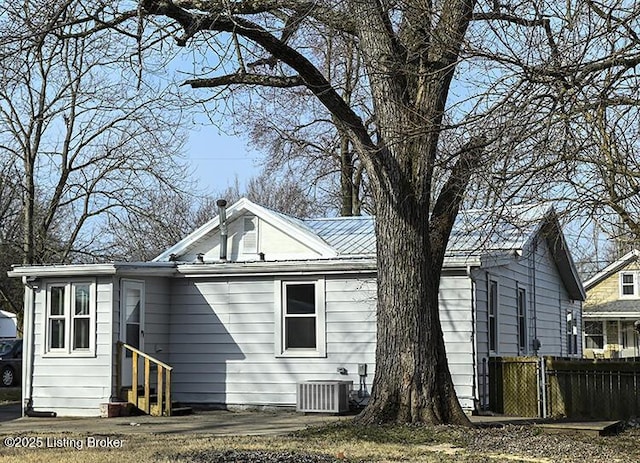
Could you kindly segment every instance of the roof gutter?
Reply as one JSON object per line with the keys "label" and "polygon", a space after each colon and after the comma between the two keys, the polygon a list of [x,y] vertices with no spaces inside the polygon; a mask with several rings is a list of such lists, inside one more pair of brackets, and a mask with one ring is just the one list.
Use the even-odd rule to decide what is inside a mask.
{"label": "roof gutter", "polygon": [[103,276],[119,274],[133,274],[141,276],[170,276],[175,274],[176,262],[152,262],[150,263],[121,263],[99,264],[71,264],[24,266],[17,266],[7,273],[9,277],[48,277],[71,276]]}

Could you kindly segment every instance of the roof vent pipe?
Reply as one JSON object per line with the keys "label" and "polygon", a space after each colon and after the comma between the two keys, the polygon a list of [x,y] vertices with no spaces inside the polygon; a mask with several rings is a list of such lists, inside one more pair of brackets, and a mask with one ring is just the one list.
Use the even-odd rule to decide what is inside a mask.
{"label": "roof vent pipe", "polygon": [[226,211],[227,201],[223,199],[219,199],[216,203],[218,207],[219,211],[220,235],[220,261],[227,261],[227,241],[228,235],[227,222]]}

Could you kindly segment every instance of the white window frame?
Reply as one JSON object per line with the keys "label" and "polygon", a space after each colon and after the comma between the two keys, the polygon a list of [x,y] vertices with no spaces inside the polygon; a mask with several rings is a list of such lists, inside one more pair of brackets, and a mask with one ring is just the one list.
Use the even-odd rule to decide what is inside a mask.
{"label": "white window frame", "polygon": [[[619,273],[619,290],[620,298],[625,299],[635,299],[639,298],[638,287],[638,273],[630,271],[623,271]],[[633,290],[633,294],[624,294],[624,287],[632,285]],[[624,276],[626,276],[629,275],[633,278],[633,282],[631,284],[623,282]]]}
{"label": "white window frame", "polygon": [[[72,356],[77,357],[94,357],[96,350],[96,294],[95,281],[91,280],[73,280],[71,281],[61,281],[51,282],[46,285],[45,304],[45,332],[44,355],[51,357],[61,356],[62,357]],[[74,319],[89,319],[89,346],[86,348],[74,348],[74,333],[75,327]],[[89,288],[88,315],[79,315],[75,314],[75,288],[79,286],[85,286],[86,284]],[[52,337],[51,328],[51,320],[64,320],[64,347],[60,348],[51,348]],[[51,294],[52,288],[64,288],[63,311],[63,315],[51,315],[51,305],[52,299]]]}
{"label": "white window frame", "polygon": [[[489,276],[487,283],[487,319],[488,323],[487,328],[487,337],[489,350],[490,354],[497,354],[499,351],[499,322],[500,294],[500,286],[498,280],[494,277]],[[495,304],[495,313],[492,314],[491,305],[492,299],[491,295],[492,285],[494,282],[496,287]],[[494,319],[495,328],[494,337],[494,345],[492,349],[492,330],[491,326],[492,318]]]}
{"label": "white window frame", "polygon": [[567,355],[576,355],[579,353],[578,338],[577,311],[572,309],[567,309],[566,316],[566,339]]}
{"label": "white window frame", "polygon": [[[275,340],[275,357],[326,357],[326,329],[325,314],[326,310],[325,295],[326,284],[324,278],[317,278],[313,279],[276,280],[274,284]],[[291,285],[301,285],[304,284],[314,284],[316,331],[316,348],[287,348],[285,342],[285,318],[287,317],[285,303],[286,305],[286,288]]]}

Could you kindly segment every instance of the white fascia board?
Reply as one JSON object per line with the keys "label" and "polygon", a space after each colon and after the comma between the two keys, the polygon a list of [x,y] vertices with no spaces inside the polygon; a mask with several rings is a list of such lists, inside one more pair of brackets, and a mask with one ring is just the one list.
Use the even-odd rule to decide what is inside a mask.
{"label": "white fascia board", "polygon": [[[258,205],[245,198],[241,199],[226,209],[227,219],[228,223],[242,213],[248,212],[266,221],[281,231],[296,239],[322,256],[328,258],[337,256],[335,249],[330,246],[318,237],[310,232],[282,219],[268,209]],[[171,254],[179,255],[184,253],[187,249],[205,236],[219,227],[219,216],[217,216],[190,234],[185,238],[152,260],[152,262],[158,262],[168,260]]]}
{"label": "white fascia board", "polygon": [[635,249],[634,249],[606,267],[601,271],[583,283],[585,290],[589,290],[594,286],[611,275],[620,270],[630,263],[636,260],[640,257],[640,251]]}
{"label": "white fascia board", "polygon": [[463,256],[457,255],[459,256],[445,256],[443,264],[443,269],[452,268],[480,267],[482,261],[480,256],[474,255]]}
{"label": "white fascia board", "polygon": [[304,275],[313,273],[334,274],[376,273],[376,259],[363,259],[357,260],[335,259],[333,260],[291,261],[271,262],[220,263],[212,264],[198,264],[192,263],[177,265],[177,275],[185,277],[196,277],[217,275],[222,276],[244,276],[248,275],[263,276],[281,274],[285,273],[291,275]]}
{"label": "white fascia board", "polygon": [[25,266],[19,266],[8,272],[8,277],[47,277],[76,276],[100,276],[113,275],[122,273],[151,276],[167,276],[175,273],[175,263],[112,263],[110,264],[84,264]]}
{"label": "white fascia board", "polygon": [[586,319],[640,319],[640,311],[628,312],[588,312],[587,309],[583,309],[583,318]]}
{"label": "white fascia board", "polygon": [[[219,215],[202,225],[177,243],[166,250],[158,256],[153,259],[152,262],[158,262],[168,260],[171,254],[179,255],[184,253],[187,249],[205,236],[218,228],[219,228],[220,222]],[[227,221],[231,221],[236,215],[240,211],[248,210],[252,202],[245,198],[242,198],[232,205],[226,208],[226,213]]]}

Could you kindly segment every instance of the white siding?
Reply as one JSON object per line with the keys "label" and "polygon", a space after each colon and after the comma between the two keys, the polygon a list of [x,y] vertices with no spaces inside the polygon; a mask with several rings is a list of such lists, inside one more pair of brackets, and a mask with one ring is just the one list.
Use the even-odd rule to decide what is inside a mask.
{"label": "white siding", "polygon": [[[534,355],[533,340],[538,339],[541,344],[538,354],[543,355],[568,356],[566,336],[566,310],[573,310],[579,318],[577,327],[581,327],[580,302],[571,301],[561,279],[545,239],[540,237],[524,250],[522,256],[515,257],[509,262],[487,268],[474,269],[472,273],[476,288],[478,369],[479,395],[483,396],[483,385],[487,384],[488,378],[482,376],[487,372],[483,366],[483,359],[489,358],[487,297],[488,279],[497,280],[499,285],[498,310],[498,349],[495,355],[504,356]],[[521,352],[518,347],[518,336],[517,301],[518,287],[526,290],[526,323],[527,335],[525,352]],[[583,348],[579,345],[579,353]]]}
{"label": "white siding", "polygon": [[[172,379],[174,398],[183,402],[255,405],[291,405],[295,403],[296,382],[308,380],[352,380],[357,389],[359,380],[357,369],[359,362],[368,364],[367,386],[370,390],[374,372],[375,340],[375,284],[373,278],[355,279],[326,276],[326,332],[327,358],[276,358],[274,350],[274,295],[273,278],[239,278],[228,281],[221,279],[204,281],[176,280],[173,287],[170,339],[171,345],[170,364],[175,367]],[[340,367],[347,368],[348,375],[341,375],[336,371]]]}
{"label": "white siding", "polygon": [[[268,260],[274,260],[290,258],[306,258],[311,259],[319,257],[318,253],[291,235],[284,232],[261,218],[249,214],[238,217],[228,224],[227,260],[234,261],[258,260],[258,253],[263,252]],[[220,256],[220,235],[218,230],[216,229],[179,259],[183,261],[195,261],[197,254],[203,253],[205,261],[217,261]],[[246,254],[243,250],[244,217],[253,217],[257,228],[257,253]]]}
{"label": "white siding", "polygon": [[[375,280],[371,277],[366,278],[332,277],[326,276],[326,358],[302,358],[276,357],[274,349],[274,291],[273,278],[260,278],[204,281],[178,280],[174,282],[173,309],[171,316],[171,352],[169,363],[175,368],[172,380],[174,397],[183,402],[255,405],[295,405],[295,383],[307,380],[352,380],[356,389],[359,383],[357,368],[360,363],[368,364],[367,389],[369,393],[375,371],[376,295]],[[457,392],[465,408],[472,408],[475,390],[473,328],[471,305],[472,288],[469,277],[463,275],[442,278],[441,287],[441,316],[450,367]],[[349,372],[346,376],[337,373],[341,366]]]}
{"label": "white siding", "polygon": [[47,279],[41,282],[35,294],[34,341],[34,370],[32,392],[33,408],[38,411],[54,411],[60,416],[97,416],[100,412],[100,404],[109,401],[112,391],[111,381],[112,359],[112,283],[110,278],[97,278],[96,283],[96,356],[87,357],[53,356],[45,355],[46,309],[45,304]]}
{"label": "white siding", "polygon": [[440,315],[449,367],[458,398],[463,408],[473,410],[475,393],[475,382],[473,324],[472,297],[472,287],[471,280],[465,275],[450,275],[445,270],[441,279],[439,295],[440,301]]}
{"label": "white siding", "polygon": [[158,359],[164,362],[168,362],[170,349],[169,340],[171,300],[171,280],[167,278],[145,278],[145,309],[144,332],[145,352]]}

